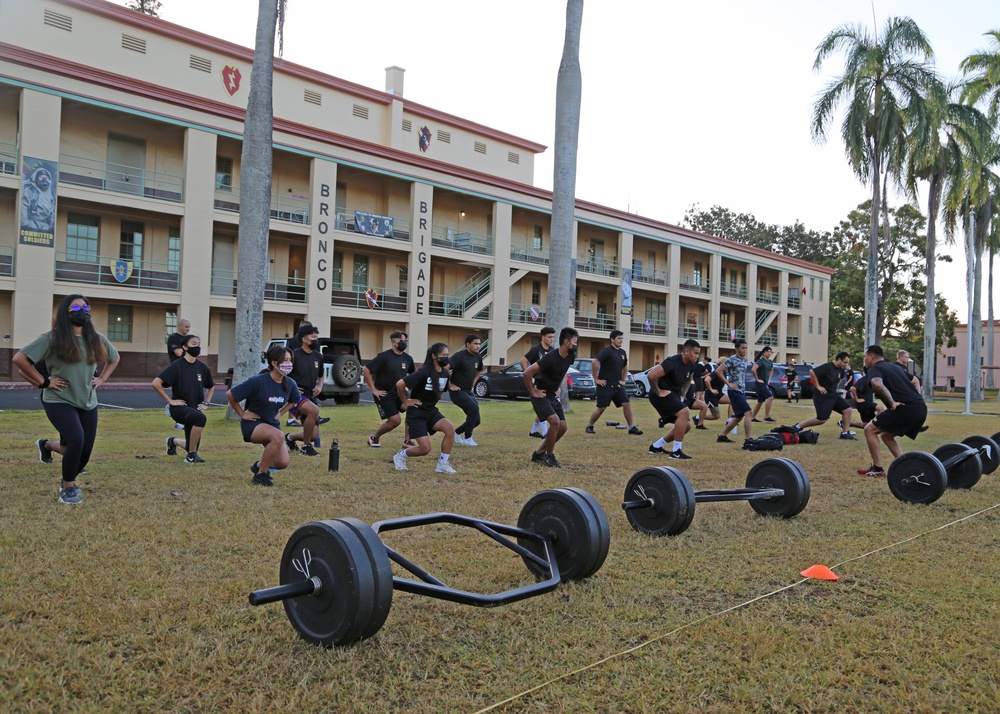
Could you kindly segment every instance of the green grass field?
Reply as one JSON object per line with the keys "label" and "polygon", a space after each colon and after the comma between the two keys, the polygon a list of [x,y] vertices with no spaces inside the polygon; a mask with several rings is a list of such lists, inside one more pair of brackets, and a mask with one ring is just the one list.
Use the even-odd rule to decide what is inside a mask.
{"label": "green grass field", "polygon": [[[0,561],[0,711],[474,712],[479,710],[545,712],[781,711],[810,712],[983,712],[1000,710],[1000,564],[1000,470],[967,491],[951,491],[931,506],[902,505],[882,482],[853,474],[870,462],[863,442],[839,442],[833,422],[821,428],[820,444],[789,446],[780,454],[800,462],[811,478],[813,496],[803,514],[790,521],[759,518],[743,503],[699,504],[692,528],[675,538],[653,539],[633,532],[619,507],[631,473],[648,464],[678,465],[644,453],[657,434],[649,403],[636,403],[641,438],[602,425],[622,414],[611,408],[592,437],[583,433],[592,403],[573,403],[569,433],[557,449],[561,470],[530,465],[530,404],[485,403],[477,448],[455,446],[455,475],[434,474],[435,455],[411,460],[409,473],[394,472],[390,459],[400,440],[393,431],[378,451],[363,444],[377,421],[374,407],[328,407],[324,438],[340,437],[341,471],[327,472],[325,442],[320,459],[295,456],[272,490],[250,486],[248,466],[259,456],[220,411],[213,411],[200,453],[208,463],[190,466],[164,454],[164,438],[177,434],[161,412],[102,412],[96,454],[82,479],[85,504],[67,507],[56,502],[59,466],[39,463],[34,441],[54,434],[42,412],[0,412]],[[444,510],[515,525],[523,503],[539,489],[578,486],[596,497],[610,518],[612,550],[596,576],[503,608],[479,609],[397,592],[386,624],[374,638],[346,648],[325,651],[301,641],[278,604],[252,608],[246,593],[276,584],[282,548],[295,527],[312,520],[352,516],[367,522]],[[384,536],[386,542],[454,587],[490,593],[533,582],[520,558],[466,528],[433,526]],[[714,442],[719,428],[690,432],[683,449],[696,458],[679,464],[697,489],[741,487],[750,466],[765,455]],[[937,402],[928,433],[903,447],[931,451],[942,443],[1000,430],[996,403],[974,405],[989,416],[960,417],[964,403]],[[818,562],[835,568],[840,581],[803,581],[798,572]],[[774,416],[787,424],[805,418],[811,409],[777,403]]]}

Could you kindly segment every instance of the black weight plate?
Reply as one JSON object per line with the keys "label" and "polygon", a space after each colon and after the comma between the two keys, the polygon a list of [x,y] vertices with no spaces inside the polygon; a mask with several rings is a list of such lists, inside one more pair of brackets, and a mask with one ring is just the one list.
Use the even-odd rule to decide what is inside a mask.
{"label": "black weight plate", "polygon": [[789,463],[793,468],[797,470],[801,477],[801,482],[803,485],[801,492],[801,506],[795,515],[802,511],[807,505],[811,495],[811,483],[805,470],[798,462],[786,457],[782,459]]}
{"label": "black weight plate", "polygon": [[[554,489],[536,493],[523,507],[518,520],[518,527],[548,538],[552,544],[562,582],[584,578],[583,573],[592,572],[601,550],[600,524],[585,500],[575,493],[566,489]],[[545,556],[543,545],[528,538],[519,538],[518,543],[544,560]],[[530,559],[522,558],[528,568],[539,577],[547,577],[546,570]]]}
{"label": "black weight plate", "polygon": [[629,522],[636,531],[652,536],[670,536],[682,533],[689,527],[693,519],[695,510],[695,498],[693,489],[689,481],[679,470],[668,467],[648,467],[633,474],[626,487],[624,501],[632,501],[647,497],[653,501],[653,505],[649,507],[625,510]]}
{"label": "black weight plate", "polygon": [[[948,479],[947,487],[952,488],[960,488],[967,489],[979,482],[983,472],[983,465],[978,454],[969,452],[973,448],[962,443],[944,444],[934,451],[933,455],[941,462],[946,471]],[[959,462],[949,466],[946,462],[956,457],[965,457]]]}
{"label": "black weight plate", "polygon": [[758,499],[749,501],[750,505],[758,514],[786,518],[794,517],[804,508],[809,496],[809,488],[808,480],[804,478],[804,473],[794,461],[782,458],[768,458],[760,461],[751,468],[746,480],[746,488],[775,488],[784,490],[784,496],[767,499]]}
{"label": "black weight plate", "polygon": [[594,562],[586,573],[578,576],[578,580],[589,577],[597,572],[603,565],[607,557],[610,547],[610,529],[606,514],[603,509],[593,496],[580,488],[570,487],[565,490],[574,492],[581,497],[593,512],[599,528],[599,545],[597,555]]}
{"label": "black weight plate", "polygon": [[989,437],[975,435],[965,438],[962,443],[972,447],[980,451],[980,459],[982,463],[982,474],[992,474],[1000,465],[1000,447],[994,439]]}
{"label": "black weight plate", "polygon": [[350,644],[362,638],[371,620],[375,602],[375,581],[364,540],[345,523],[331,520],[308,523],[298,528],[286,544],[280,565],[280,585],[302,581],[307,577],[295,567],[296,563],[312,576],[317,576],[323,585],[320,594],[283,600],[288,619],[304,640],[327,647]]}
{"label": "black weight plate", "polygon": [[943,495],[948,485],[948,476],[938,458],[924,452],[907,452],[896,458],[890,465],[887,472],[887,482],[891,492],[899,500],[910,503],[927,504],[934,502]]}
{"label": "black weight plate", "polygon": [[367,551],[374,582],[374,606],[372,614],[367,626],[361,636],[362,640],[371,637],[380,630],[388,616],[391,606],[393,594],[393,581],[392,566],[383,542],[369,525],[356,518],[340,518],[339,521],[349,526],[355,533],[361,537]]}

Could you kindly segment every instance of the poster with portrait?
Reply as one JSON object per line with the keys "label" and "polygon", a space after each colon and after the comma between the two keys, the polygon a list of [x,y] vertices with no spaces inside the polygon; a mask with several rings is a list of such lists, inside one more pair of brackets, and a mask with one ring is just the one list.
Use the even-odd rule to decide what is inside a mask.
{"label": "poster with portrait", "polygon": [[54,247],[54,241],[56,210],[56,195],[58,175],[58,163],[25,156],[22,160],[22,189],[19,240],[21,244],[49,247]]}
{"label": "poster with portrait", "polygon": [[631,315],[633,310],[632,291],[632,269],[624,269],[622,272],[622,289],[621,314],[626,315]]}

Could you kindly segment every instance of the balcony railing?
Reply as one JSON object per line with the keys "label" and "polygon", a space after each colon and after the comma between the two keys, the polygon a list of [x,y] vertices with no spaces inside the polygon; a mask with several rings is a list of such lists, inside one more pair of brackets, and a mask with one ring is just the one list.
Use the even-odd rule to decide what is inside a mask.
{"label": "balcony railing", "polygon": [[534,324],[545,325],[546,313],[544,308],[530,304],[512,303],[509,307],[508,316],[508,320],[513,323]]}
{"label": "balcony railing", "polygon": [[797,336],[786,336],[786,348],[793,348],[797,349],[800,348],[800,338]]}
{"label": "balcony railing", "polygon": [[719,329],[719,336],[718,334],[719,341],[728,342],[738,339],[746,339],[746,333],[745,329],[739,328],[729,328],[723,327]]}
{"label": "balcony railing", "polygon": [[[309,201],[305,199],[290,197],[277,194],[271,194],[270,218],[279,221],[306,225],[310,224]],[[238,188],[234,187],[229,190],[216,189],[214,199],[214,207],[218,210],[236,213],[240,212],[240,194]]]}
{"label": "balcony railing", "polygon": [[9,142],[0,142],[0,174],[14,175],[18,173],[17,160],[17,145]]}
{"label": "balcony railing", "polygon": [[432,229],[432,245],[461,251],[479,254],[492,255],[494,250],[493,240],[491,236],[465,231],[460,231],[454,228],[434,225]]}
{"label": "balcony railing", "polygon": [[666,336],[668,328],[666,320],[648,317],[640,319],[634,318],[630,324],[630,332],[637,335],[656,336]]}
{"label": "balcony railing", "polygon": [[511,259],[529,263],[549,265],[549,254],[547,249],[539,248],[535,248],[531,245],[524,243],[513,243],[512,241],[510,252]]}
{"label": "balcony railing", "polygon": [[14,249],[12,246],[0,245],[0,277],[12,277],[14,273]]}
{"label": "balcony railing", "polygon": [[693,276],[685,274],[681,276],[681,281],[680,288],[698,292],[709,293],[709,283],[708,279],[701,276]]}
{"label": "balcony railing", "polygon": [[121,286],[142,289],[172,291],[179,291],[179,271],[170,269],[169,264],[144,260],[139,263],[134,263],[130,274],[123,272],[116,277],[116,265],[121,259],[109,256],[84,255],[63,253],[57,253],[54,269],[54,278],[58,281],[69,281],[97,285]]}
{"label": "balcony railing", "polygon": [[685,339],[708,340],[709,331],[707,326],[702,324],[688,324],[686,323],[679,326],[679,338]]}
{"label": "balcony railing", "polygon": [[578,256],[577,263],[577,272],[587,273],[597,275],[612,277],[620,275],[620,266],[617,260],[584,254]]}
{"label": "balcony railing", "polygon": [[[305,302],[305,279],[287,276],[268,276],[264,287],[264,300],[287,302]],[[230,297],[236,297],[238,279],[236,271],[217,269],[212,269],[211,278],[211,294]]]}
{"label": "balcony railing", "polygon": [[632,277],[633,283],[644,283],[667,287],[669,286],[669,277],[666,269],[638,269],[633,262],[633,275]]}
{"label": "balcony railing", "polygon": [[779,305],[780,301],[779,292],[776,290],[766,290],[758,289],[756,298],[757,302],[766,304]]}
{"label": "balcony railing", "polygon": [[617,325],[616,316],[611,314],[592,312],[576,312],[574,324],[576,328],[606,332],[615,329]]}
{"label": "balcony railing", "polygon": [[338,208],[335,217],[335,229],[367,235],[376,235],[384,238],[405,241],[411,241],[411,224],[410,220],[392,217],[392,228],[391,235],[367,233],[362,222],[358,220],[359,216],[370,215],[366,212],[356,211],[352,209]]}
{"label": "balcony railing", "polygon": [[331,295],[331,306],[336,307],[369,309],[373,312],[406,312],[408,308],[408,296],[406,291],[392,290],[380,287],[370,287],[350,290],[340,289],[333,289]]}
{"label": "balcony railing", "polygon": [[796,295],[789,295],[787,299],[787,307],[795,309],[801,309],[801,299]]}
{"label": "balcony railing", "polygon": [[[468,310],[490,292],[492,283],[492,275],[487,271],[481,271],[467,281],[452,294],[439,294],[431,293],[428,297],[428,312],[432,315],[451,317],[465,317]],[[482,310],[473,316],[473,319],[489,319],[489,313],[484,314]]]}
{"label": "balcony railing", "polygon": [[86,187],[123,194],[129,194],[179,203],[183,201],[183,177],[161,172],[149,171],[141,167],[134,167],[66,154],[60,154],[59,183]]}
{"label": "balcony railing", "polygon": [[745,286],[738,286],[731,283],[729,284],[723,283],[720,289],[720,297],[733,298],[743,300],[747,299],[748,292]]}
{"label": "balcony railing", "polygon": [[762,346],[777,346],[779,341],[777,333],[770,333],[770,332],[762,335],[758,341],[758,344]]}

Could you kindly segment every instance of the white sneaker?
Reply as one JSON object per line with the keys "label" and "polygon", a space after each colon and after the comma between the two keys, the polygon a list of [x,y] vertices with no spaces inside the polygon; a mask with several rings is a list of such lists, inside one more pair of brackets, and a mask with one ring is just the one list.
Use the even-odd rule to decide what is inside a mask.
{"label": "white sneaker", "polygon": [[451,466],[449,462],[443,462],[439,461],[436,468],[436,472],[442,473],[454,474],[458,472]]}
{"label": "white sneaker", "polygon": [[473,437],[467,437],[469,438],[465,438],[464,442],[463,442],[466,446],[475,447],[480,446],[471,438]]}
{"label": "white sneaker", "polygon": [[393,457],[393,462],[397,471],[408,471],[407,462],[407,456],[402,452],[397,452]]}
{"label": "white sneaker", "polygon": [[463,436],[457,435],[456,434],[454,441],[458,444],[464,445],[468,445],[467,441],[466,440]]}

